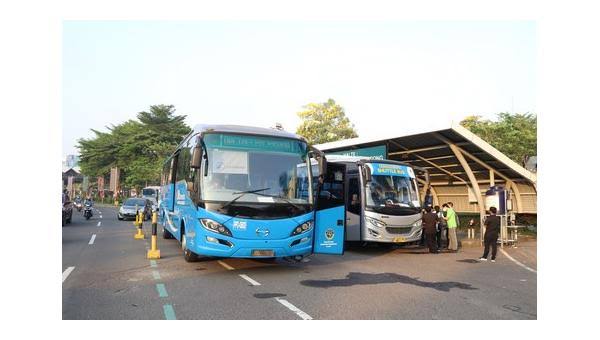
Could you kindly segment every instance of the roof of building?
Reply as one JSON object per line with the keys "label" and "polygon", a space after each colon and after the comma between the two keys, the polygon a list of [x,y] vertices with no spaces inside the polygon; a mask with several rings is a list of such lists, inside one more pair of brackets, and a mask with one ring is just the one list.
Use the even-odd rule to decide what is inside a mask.
{"label": "roof of building", "polygon": [[457,123],[443,124],[432,122],[427,123],[427,127],[404,127],[401,133],[371,138],[360,137],[316,145],[318,149],[327,152],[349,150],[382,145],[387,146],[387,158],[427,168],[433,181],[449,182],[462,180],[468,182],[467,174],[450,145],[454,145],[461,153],[478,181],[484,181],[489,179],[489,168],[493,169],[501,176],[494,179],[502,181],[504,177],[516,182],[523,182],[538,183],[536,174],[526,169],[468,130]]}

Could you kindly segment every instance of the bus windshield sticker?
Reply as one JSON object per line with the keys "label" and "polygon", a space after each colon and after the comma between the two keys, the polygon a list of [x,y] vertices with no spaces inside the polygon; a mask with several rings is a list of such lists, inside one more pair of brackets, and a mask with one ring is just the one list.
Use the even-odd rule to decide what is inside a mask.
{"label": "bus windshield sticker", "polygon": [[213,173],[234,174],[248,174],[248,152],[238,151],[225,150],[213,149],[211,157],[213,166],[212,171]]}
{"label": "bus windshield sticker", "polygon": [[257,198],[258,202],[263,203],[274,203],[274,201],[273,197],[257,196]]}

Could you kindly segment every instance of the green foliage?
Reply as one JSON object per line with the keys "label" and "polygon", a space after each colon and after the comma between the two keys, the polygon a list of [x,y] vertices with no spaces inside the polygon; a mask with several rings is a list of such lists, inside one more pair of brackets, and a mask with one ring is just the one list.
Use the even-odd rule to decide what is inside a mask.
{"label": "green foliage", "polygon": [[173,105],[157,105],[150,107],[149,111],[140,112],[137,116],[138,120],[130,120],[115,126],[108,127],[109,132],[102,132],[92,129],[96,137],[88,139],[80,139],[77,144],[80,151],[80,166],[83,174],[94,177],[107,175],[111,168],[116,166],[121,169],[121,179],[127,187],[134,187],[139,188],[147,185],[158,184],[163,162],[174,150],[178,144],[191,130],[184,122],[186,115],[177,116]]}
{"label": "green foliage", "polygon": [[306,110],[296,113],[302,120],[301,125],[297,129],[296,133],[306,138],[310,144],[317,144],[335,141],[349,138],[358,137],[353,125],[345,115],[344,109],[331,98],[326,103],[310,103],[303,108]]}
{"label": "green foliage", "polygon": [[529,156],[533,156],[537,154],[537,115],[528,113],[522,114],[499,113],[497,121],[492,121],[483,119],[479,116],[467,116],[460,124],[471,131],[519,164],[523,165]]}

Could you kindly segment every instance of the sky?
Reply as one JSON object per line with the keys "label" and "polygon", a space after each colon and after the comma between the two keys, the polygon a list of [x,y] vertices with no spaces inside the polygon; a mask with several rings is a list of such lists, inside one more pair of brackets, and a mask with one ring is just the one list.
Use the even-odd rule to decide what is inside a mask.
{"label": "sky", "polygon": [[64,21],[63,26],[62,70],[63,120],[63,155],[77,153],[77,140],[94,136],[90,129],[104,130],[108,126],[135,118],[137,113],[157,104],[173,104],[177,114],[187,115],[186,124],[234,124],[269,127],[279,121],[287,131],[295,131],[300,122],[296,114],[308,103],[324,102],[331,98],[341,105],[361,137],[375,137],[400,132],[408,127],[426,126],[428,122],[457,122],[468,115],[480,115],[491,120],[500,112],[536,113],[536,25],[530,21],[459,22],[455,21],[210,21]]}

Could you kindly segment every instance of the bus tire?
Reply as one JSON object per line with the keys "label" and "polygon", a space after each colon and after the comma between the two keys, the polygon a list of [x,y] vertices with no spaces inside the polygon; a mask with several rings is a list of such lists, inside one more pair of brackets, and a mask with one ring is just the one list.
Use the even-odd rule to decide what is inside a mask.
{"label": "bus tire", "polygon": [[181,247],[183,251],[184,255],[184,258],[186,262],[194,262],[198,260],[198,256],[197,255],[187,248],[186,243],[187,245],[185,230],[183,226],[182,225],[181,232]]}
{"label": "bus tire", "polygon": [[163,239],[172,239],[174,238],[172,234],[163,226],[163,231],[162,236],[163,234]]}

